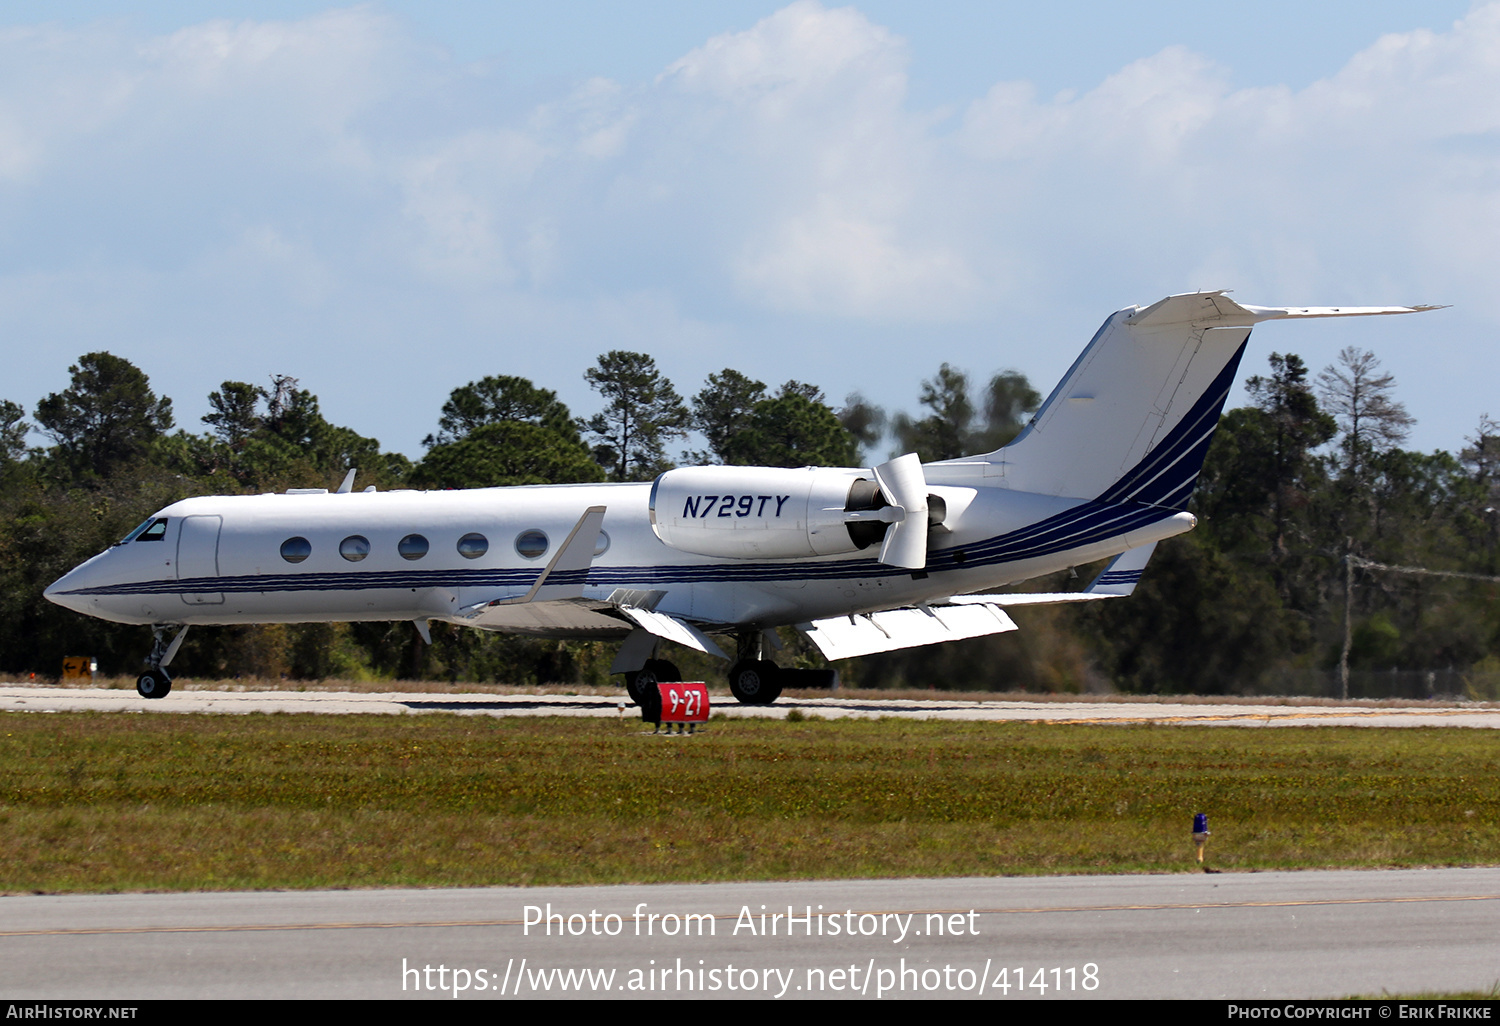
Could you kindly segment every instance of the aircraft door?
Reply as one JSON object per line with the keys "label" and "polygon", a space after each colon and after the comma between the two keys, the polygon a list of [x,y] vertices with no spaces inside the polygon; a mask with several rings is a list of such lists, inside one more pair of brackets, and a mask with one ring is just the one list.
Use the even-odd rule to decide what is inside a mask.
{"label": "aircraft door", "polygon": [[[222,518],[215,515],[199,515],[182,518],[179,536],[176,567],[178,581],[202,585],[215,581],[219,576],[217,554]],[[181,599],[188,605],[222,604],[224,600],[223,592],[183,590]]]}

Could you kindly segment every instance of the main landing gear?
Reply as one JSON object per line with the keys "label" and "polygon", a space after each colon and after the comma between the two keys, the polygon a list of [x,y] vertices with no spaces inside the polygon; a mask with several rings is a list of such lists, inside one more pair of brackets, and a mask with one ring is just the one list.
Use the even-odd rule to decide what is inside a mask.
{"label": "main landing gear", "polygon": [[642,719],[649,722],[661,720],[661,696],[655,685],[661,682],[682,681],[682,674],[675,664],[663,659],[649,659],[639,671],[626,672],[625,677],[627,692],[634,703],[643,710]]}
{"label": "main landing gear", "polygon": [[[823,678],[833,679],[832,671],[787,670],[777,666],[773,661],[763,658],[764,635],[759,631],[741,633],[737,638],[737,657],[728,673],[728,681],[732,695],[742,705],[770,705],[780,697],[784,686],[794,679],[798,681],[797,686],[827,686]],[[654,658],[646,661],[642,669],[624,673],[626,688],[632,701],[643,708],[660,700],[655,684],[662,682],[682,681],[682,675],[677,666],[669,661]],[[817,678],[811,683],[802,683],[803,676]]]}
{"label": "main landing gear", "polygon": [[783,687],[784,673],[774,662],[763,658],[764,634],[759,631],[741,633],[737,638],[737,659],[729,670],[728,677],[731,692],[738,702],[747,705],[771,705],[780,695]]}
{"label": "main landing gear", "polygon": [[172,679],[166,668],[177,652],[187,633],[187,627],[183,625],[157,624],[152,627],[154,640],[151,652],[145,660],[146,670],[140,674],[137,680],[137,691],[143,698],[154,699],[162,698],[170,693]]}
{"label": "main landing gear", "polygon": [[657,695],[654,685],[661,682],[682,681],[682,675],[677,666],[669,661],[661,659],[649,659],[641,670],[625,673],[626,687],[630,697],[637,705],[641,705],[645,697]]}
{"label": "main landing gear", "polygon": [[780,696],[783,685],[781,668],[769,660],[757,660],[740,659],[730,669],[728,675],[731,693],[743,705],[771,705]]}

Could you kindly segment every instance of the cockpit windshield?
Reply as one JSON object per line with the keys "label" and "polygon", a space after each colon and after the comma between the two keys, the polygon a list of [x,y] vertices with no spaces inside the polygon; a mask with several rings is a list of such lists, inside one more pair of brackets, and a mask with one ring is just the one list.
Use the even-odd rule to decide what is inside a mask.
{"label": "cockpit windshield", "polygon": [[159,541],[164,538],[167,524],[167,518],[149,517],[115,545],[123,545],[135,541]]}

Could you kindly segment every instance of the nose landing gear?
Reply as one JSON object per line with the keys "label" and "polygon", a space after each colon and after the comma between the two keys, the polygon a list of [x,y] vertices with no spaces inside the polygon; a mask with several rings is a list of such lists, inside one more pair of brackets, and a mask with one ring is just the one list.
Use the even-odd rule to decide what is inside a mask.
{"label": "nose landing gear", "polygon": [[138,677],[136,686],[139,696],[149,699],[164,698],[171,690],[171,676],[165,669],[177,652],[187,633],[187,625],[157,624],[152,627],[154,641],[151,652],[145,660],[146,670]]}
{"label": "nose landing gear", "polygon": [[148,699],[165,697],[171,691],[171,678],[166,671],[159,669],[151,669],[141,674],[138,678],[136,687],[139,695]]}

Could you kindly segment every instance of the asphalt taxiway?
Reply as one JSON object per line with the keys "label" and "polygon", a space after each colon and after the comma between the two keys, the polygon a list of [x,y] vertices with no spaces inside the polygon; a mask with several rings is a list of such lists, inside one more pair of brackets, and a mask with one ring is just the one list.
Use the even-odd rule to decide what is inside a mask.
{"label": "asphalt taxiway", "polygon": [[[941,698],[926,700],[841,699],[836,693],[824,698],[785,698],[768,707],[739,706],[727,695],[714,696],[712,711],[732,717],[785,717],[792,709],[830,719],[849,717],[1132,724],[1141,723],[1252,727],[1274,726],[1461,727],[1500,728],[1500,707],[1470,703],[1393,706],[1357,705],[1299,705],[1243,702],[1193,703],[1121,701],[975,701]],[[246,714],[253,713],[384,714],[450,713],[459,715],[633,717],[637,712],[625,696],[390,693],[199,690],[175,690],[162,700],[141,699],[133,690],[0,685],[0,711],[60,712],[67,711]]]}
{"label": "asphalt taxiway", "polygon": [[502,1000],[537,997],[928,998],[1322,998],[1489,988],[1500,979],[1500,868],[1144,876],[827,881],[560,888],[30,896],[0,897],[0,956],[7,999],[326,998]]}

